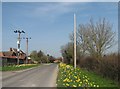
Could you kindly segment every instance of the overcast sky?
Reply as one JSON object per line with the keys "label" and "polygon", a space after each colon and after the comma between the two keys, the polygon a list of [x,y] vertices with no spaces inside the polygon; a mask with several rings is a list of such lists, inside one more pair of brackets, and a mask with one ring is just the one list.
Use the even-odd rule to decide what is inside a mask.
{"label": "overcast sky", "polygon": [[[30,2],[14,3],[10,2],[12,3],[5,2],[7,3],[2,3],[2,29],[2,35],[3,50],[7,50],[11,47],[17,48],[17,42],[16,44],[18,34],[15,34],[13,31],[16,29],[20,29],[25,31],[27,33],[25,34],[21,34],[21,38],[26,36],[27,35],[32,38],[29,42],[29,52],[30,52],[34,50],[41,50],[45,52],[46,54],[48,53],[52,55],[57,57],[61,56],[60,49],[61,46],[64,45],[70,41],[69,39],[69,35],[73,30],[73,14],[76,13],[77,19],[77,26],[81,23],[83,24],[88,22],[91,17],[96,21],[100,18],[104,18],[104,17],[113,24],[113,31],[116,32],[116,38],[115,38],[117,41],[118,21],[118,3],[116,2],[100,2],[102,3],[94,2],[76,2],[65,2],[55,2],[57,3],[49,2],[51,3],[45,2]],[[23,39],[21,39],[21,49],[25,51],[25,40]],[[117,50],[117,45],[114,45],[114,48],[109,52]],[[7,1],[9,0],[5,0],[3,1]],[[94,1],[96,0],[91,0]],[[30,1],[32,0],[28,0]]]}

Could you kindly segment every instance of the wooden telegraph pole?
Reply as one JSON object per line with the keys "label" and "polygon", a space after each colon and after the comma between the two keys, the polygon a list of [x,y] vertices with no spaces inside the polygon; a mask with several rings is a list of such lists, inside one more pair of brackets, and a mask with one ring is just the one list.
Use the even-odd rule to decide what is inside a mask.
{"label": "wooden telegraph pole", "polygon": [[32,38],[31,37],[27,38],[29,37],[24,38],[26,37],[22,38],[25,39],[26,39],[26,65],[28,62],[28,40]]}

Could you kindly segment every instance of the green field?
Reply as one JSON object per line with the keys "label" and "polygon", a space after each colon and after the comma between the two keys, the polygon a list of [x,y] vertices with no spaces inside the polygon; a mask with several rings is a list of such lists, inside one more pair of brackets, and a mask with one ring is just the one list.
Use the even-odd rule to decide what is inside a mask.
{"label": "green field", "polygon": [[116,83],[113,81],[109,79],[104,78],[92,72],[90,72],[84,69],[77,68],[75,69],[71,66],[64,64],[61,63],[59,66],[59,71],[57,81],[57,86],[60,87],[112,87],[112,89],[113,89],[114,86],[114,88],[118,87],[117,83]]}
{"label": "green field", "polygon": [[16,65],[10,66],[0,67],[0,71],[13,71],[26,69],[39,66],[39,64],[23,64],[21,65]]}

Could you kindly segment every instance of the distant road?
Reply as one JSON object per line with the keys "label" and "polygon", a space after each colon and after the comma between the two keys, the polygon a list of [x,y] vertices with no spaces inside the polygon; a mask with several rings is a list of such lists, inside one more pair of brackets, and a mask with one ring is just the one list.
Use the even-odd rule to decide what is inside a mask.
{"label": "distant road", "polygon": [[[19,72],[13,75],[12,74],[14,72],[3,72],[3,76],[2,85],[4,87],[56,87],[56,82],[58,67],[57,69],[57,64],[42,64],[42,65],[36,68],[35,68],[25,71],[19,73]],[[7,78],[4,77],[4,73],[5,75],[6,73],[8,74],[6,75],[11,75],[13,76],[10,76]]]}

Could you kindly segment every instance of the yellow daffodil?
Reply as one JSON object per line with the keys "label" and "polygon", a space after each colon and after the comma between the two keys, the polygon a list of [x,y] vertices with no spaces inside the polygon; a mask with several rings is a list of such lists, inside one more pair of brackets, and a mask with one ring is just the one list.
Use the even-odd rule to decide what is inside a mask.
{"label": "yellow daffodil", "polygon": [[73,85],[73,87],[78,87],[75,85]]}
{"label": "yellow daffodil", "polygon": [[99,87],[99,85],[96,86]]}
{"label": "yellow daffodil", "polygon": [[68,82],[66,85],[67,86],[69,86]]}

